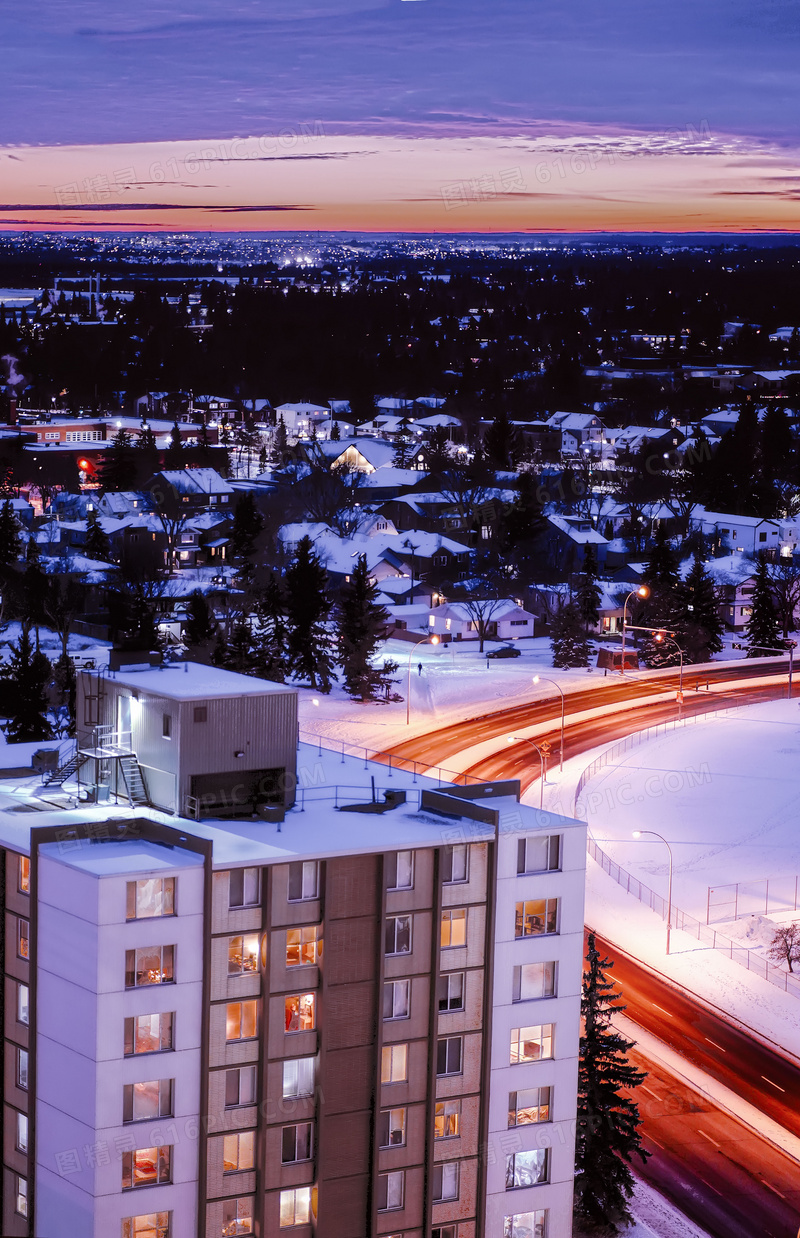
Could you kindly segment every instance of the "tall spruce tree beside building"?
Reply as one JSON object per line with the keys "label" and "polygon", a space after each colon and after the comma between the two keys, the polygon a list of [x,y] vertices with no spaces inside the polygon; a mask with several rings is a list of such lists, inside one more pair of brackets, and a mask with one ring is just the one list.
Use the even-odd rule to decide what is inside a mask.
{"label": "tall spruce tree beside building", "polygon": [[599,607],[602,595],[598,582],[598,567],[594,547],[588,543],[584,548],[584,555],[582,568],[578,576],[575,598],[582,620],[587,631],[597,625],[599,618]]}
{"label": "tall spruce tree beside building", "polygon": [[86,536],[83,549],[87,558],[108,563],[111,558],[111,547],[109,539],[99,522],[97,510],[93,508],[88,511],[86,521]]}
{"label": "tall spruce tree beside building", "polygon": [[394,466],[400,469],[408,468],[414,444],[414,438],[407,419],[404,415],[401,419],[394,437],[394,455],[393,462]]}
{"label": "tall spruce tree beside building", "polygon": [[19,641],[11,647],[11,655],[0,671],[2,682],[2,695],[8,715],[6,738],[9,743],[30,742],[52,739],[53,734],[52,726],[47,716],[48,705],[46,689],[50,679],[51,665],[45,655],[35,649],[31,640],[29,630],[23,627]]}
{"label": "tall spruce tree beside building", "polygon": [[19,534],[19,526],[10,501],[7,498],[0,509],[0,571],[7,568],[18,560],[21,549],[21,542]]}
{"label": "tall spruce tree beside building", "polygon": [[190,594],[186,607],[187,617],[183,633],[184,643],[194,659],[205,662],[210,659],[217,631],[217,625],[215,617],[204,594],[198,588]]}
{"label": "tall spruce tree beside building", "polygon": [[235,558],[240,564],[254,554],[256,540],[264,525],[263,519],[256,505],[254,497],[251,491],[246,491],[238,499],[235,507],[231,538],[231,550]]}
{"label": "tall spruce tree beside building", "polygon": [[747,658],[766,656],[763,651],[778,648],[780,640],[778,619],[773,599],[767,559],[762,554],[758,559],[755,575],[755,583],[751,601],[751,614],[746,626]]}
{"label": "tall spruce tree beside building", "polygon": [[281,579],[273,571],[262,589],[257,591],[254,602],[254,623],[253,628],[255,672],[262,677],[282,683],[286,676],[287,644],[288,631],[285,610],[285,597]]}
{"label": "tall spruce tree beside building", "polygon": [[333,642],[329,627],[331,601],[328,595],[328,580],[327,573],[314,549],[311,539],[306,535],[298,543],[295,557],[285,576],[287,628],[287,660],[290,677],[297,679],[307,679],[312,687],[326,693],[331,690],[335,657]]}
{"label": "tall spruce tree beside building", "polygon": [[371,579],[365,555],[360,555],[348,581],[342,586],[336,615],[339,640],[339,653],[345,689],[351,697],[364,701],[379,699],[400,699],[396,694],[390,698],[392,675],[397,669],[397,662],[385,661],[379,669],[372,662],[376,648],[385,635],[389,614],[376,600],[378,589],[376,583]]}
{"label": "tall spruce tree beside building", "polygon": [[103,491],[119,492],[135,489],[138,482],[140,458],[130,434],[122,427],[118,431],[104,456],[100,473],[100,484]]}
{"label": "tall spruce tree beside building", "polygon": [[589,646],[584,626],[577,603],[570,598],[555,615],[551,624],[551,644],[554,667],[563,668],[586,666],[589,658]]}
{"label": "tall spruce tree beside building", "polygon": [[701,554],[695,554],[692,566],[686,578],[679,587],[677,596],[678,610],[678,633],[676,637],[690,662],[695,663],[708,662],[713,654],[720,652],[723,647],[722,637],[723,627],[719,614],[713,580],[705,567]]}
{"label": "tall spruce tree beside building", "polygon": [[642,1084],[647,1075],[630,1064],[628,1055],[634,1044],[611,1027],[612,1016],[625,1010],[615,983],[606,978],[614,964],[600,956],[593,933],[588,936],[587,968],[583,977],[581,1012],[584,1030],[580,1042],[576,1152],[575,1217],[584,1226],[612,1234],[631,1221],[628,1202],[633,1194],[634,1180],[631,1164],[635,1155],[645,1162],[648,1154],[642,1146],[638,1105],[624,1093]]}
{"label": "tall spruce tree beside building", "polygon": [[665,527],[662,522],[657,528],[653,543],[648,554],[643,579],[650,589],[650,596],[646,605],[647,623],[653,626],[670,626],[674,614],[676,602],[676,593],[680,579],[678,561],[667,536]]}

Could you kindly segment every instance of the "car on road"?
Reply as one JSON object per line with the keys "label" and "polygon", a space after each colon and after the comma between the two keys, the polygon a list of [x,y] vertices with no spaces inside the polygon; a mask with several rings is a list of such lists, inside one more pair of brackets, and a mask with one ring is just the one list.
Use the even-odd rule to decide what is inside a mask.
{"label": "car on road", "polygon": [[507,658],[515,658],[521,656],[521,651],[516,647],[508,645],[504,645],[499,648],[488,653],[487,657],[492,659]]}

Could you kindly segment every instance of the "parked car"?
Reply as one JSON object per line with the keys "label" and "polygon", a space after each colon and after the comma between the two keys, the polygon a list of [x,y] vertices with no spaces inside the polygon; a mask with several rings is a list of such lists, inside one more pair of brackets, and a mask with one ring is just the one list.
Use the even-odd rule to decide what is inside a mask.
{"label": "parked car", "polygon": [[80,669],[85,670],[94,670],[97,665],[97,660],[95,656],[80,654],[71,654],[70,658],[76,670]]}
{"label": "parked car", "polygon": [[508,645],[504,645],[499,648],[488,653],[487,657],[492,659],[503,658],[513,658],[521,656],[521,651],[516,647]]}

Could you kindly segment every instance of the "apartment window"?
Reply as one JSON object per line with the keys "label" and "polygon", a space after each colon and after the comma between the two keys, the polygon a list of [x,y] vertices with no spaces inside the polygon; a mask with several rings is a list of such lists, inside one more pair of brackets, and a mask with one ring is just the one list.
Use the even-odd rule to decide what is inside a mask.
{"label": "apartment window", "polygon": [[30,858],[26,856],[18,856],[18,890],[20,893],[29,894],[30,890]]}
{"label": "apartment window", "polygon": [[172,716],[169,714],[162,714],[162,737],[167,738],[171,738],[172,734]]}
{"label": "apartment window", "polygon": [[283,1061],[283,1073],[282,1094],[283,1098],[303,1098],[313,1096],[315,1084],[315,1059],[311,1057]]}
{"label": "apartment window", "polygon": [[314,1209],[314,1188],[308,1187],[300,1187],[289,1190],[280,1191],[280,1228],[307,1224],[311,1222]]}
{"label": "apartment window", "polygon": [[462,1063],[463,1037],[438,1038],[437,1045],[437,1076],[453,1075],[461,1073]]}
{"label": "apartment window", "polygon": [[553,1058],[553,1040],[554,1024],[518,1028],[511,1031],[510,1055],[510,1064],[514,1064],[549,1059]]}
{"label": "apartment window", "polygon": [[524,1125],[544,1123],[551,1121],[551,1095],[552,1089],[548,1087],[540,1087],[509,1093],[508,1128]]}
{"label": "apartment window", "polygon": [[454,972],[440,975],[438,982],[438,1012],[462,1011],[464,1006],[465,972]]}
{"label": "apartment window", "polygon": [[29,989],[27,985],[21,984],[17,984],[17,1021],[22,1024],[29,1025]]}
{"label": "apartment window", "polygon": [[378,1175],[377,1192],[377,1207],[379,1212],[402,1209],[404,1202],[404,1171],[397,1171]]}
{"label": "apartment window", "polygon": [[404,980],[385,982],[383,988],[383,1020],[389,1020],[407,1018],[410,1012],[410,980]]}
{"label": "apartment window", "polygon": [[313,1125],[310,1121],[282,1128],[282,1164],[289,1164],[311,1160],[313,1153]]}
{"label": "apartment window", "polygon": [[454,948],[466,945],[466,931],[467,913],[466,909],[445,909],[441,915],[441,948]]}
{"label": "apartment window", "polygon": [[260,902],[260,868],[239,868],[229,871],[229,909],[251,906],[257,906]]}
{"label": "apartment window", "polygon": [[29,921],[18,917],[17,950],[18,957],[25,960],[30,959]]}
{"label": "apartment window", "polygon": [[460,1133],[461,1100],[448,1100],[435,1103],[434,1139],[441,1139],[458,1137]]}
{"label": "apartment window", "polygon": [[226,1041],[230,1042],[255,1038],[257,1031],[257,1004],[255,1000],[229,1003],[226,1010]]}
{"label": "apartment window", "polygon": [[385,955],[394,955],[411,953],[411,915],[400,915],[387,917],[385,927]]}
{"label": "apartment window", "polygon": [[556,991],[556,962],[542,962],[513,967],[513,984],[512,1001],[535,1000],[554,996]]}
{"label": "apartment window", "polygon": [[257,1096],[256,1092],[257,1070],[256,1066],[252,1065],[227,1070],[225,1081],[225,1108],[232,1108],[256,1103]]}
{"label": "apartment window", "polygon": [[231,937],[228,944],[228,976],[237,976],[257,972],[258,968],[259,942],[259,934],[248,934]]}
{"label": "apartment window", "polygon": [[127,883],[127,903],[126,918],[130,920],[175,915],[175,878],[134,880]]}
{"label": "apartment window", "polygon": [[505,1217],[504,1223],[503,1238],[547,1238],[547,1221],[548,1209]]}
{"label": "apartment window", "polygon": [[129,988],[169,983],[174,980],[174,945],[144,947],[126,951],[126,967],[125,986]]}
{"label": "apartment window", "polygon": [[15,1148],[22,1153],[27,1153],[28,1149],[28,1118],[27,1114],[17,1111],[16,1117]]}
{"label": "apartment window", "polygon": [[171,1146],[165,1145],[122,1152],[122,1189],[132,1189],[171,1182]]}
{"label": "apartment window", "polygon": [[320,960],[322,949],[321,926],[313,925],[287,930],[286,942],[286,967],[316,964]]}
{"label": "apartment window", "polygon": [[520,1188],[524,1188],[546,1183],[549,1177],[549,1148],[541,1148],[530,1151],[514,1153],[506,1158],[506,1190]]}
{"label": "apartment window", "polygon": [[17,1086],[23,1090],[28,1090],[28,1051],[20,1048],[17,1051],[17,1063],[16,1076]]}
{"label": "apartment window", "polygon": [[442,847],[441,856],[442,879],[445,884],[464,882],[468,881],[468,844],[463,844]]}
{"label": "apartment window", "polygon": [[28,1218],[28,1179],[16,1174],[15,1211],[18,1215]]}
{"label": "apartment window", "polygon": [[222,1235],[226,1238],[235,1235],[248,1235],[253,1233],[253,1198],[237,1198],[223,1201],[223,1222]]}
{"label": "apartment window", "polygon": [[407,1064],[408,1048],[407,1044],[394,1044],[382,1046],[381,1067],[381,1082],[385,1084],[407,1081]]}
{"label": "apartment window", "polygon": [[290,995],[285,998],[285,1029],[286,1033],[309,1031],[315,1029],[315,1013],[316,995],[312,993]]}
{"label": "apartment window", "polygon": [[454,1162],[435,1164],[433,1171],[433,1202],[453,1201],[458,1199],[459,1191],[459,1162]]}
{"label": "apartment window", "polygon": [[288,901],[299,901],[315,899],[319,896],[319,864],[316,860],[307,862],[294,862],[289,864]]}
{"label": "apartment window", "polygon": [[404,1107],[381,1111],[379,1115],[379,1147],[384,1148],[404,1145],[406,1138],[406,1111]]}
{"label": "apartment window", "polygon": [[243,1172],[254,1168],[255,1131],[238,1132],[225,1135],[223,1139],[223,1174],[229,1174]]}
{"label": "apartment window", "polygon": [[124,1218],[122,1222],[122,1238],[170,1238],[171,1222],[171,1212],[164,1212],[145,1214],[134,1217]]}
{"label": "apartment window", "polygon": [[545,835],[540,837],[520,838],[518,843],[517,874],[525,874],[557,870],[560,868],[561,838],[557,835]]}
{"label": "apartment window", "polygon": [[413,851],[400,851],[387,854],[385,858],[386,868],[386,886],[387,890],[409,889],[413,887]]}
{"label": "apartment window", "polygon": [[431,1238],[457,1238],[457,1226],[453,1224],[454,1225],[448,1225],[436,1227],[431,1230]]}
{"label": "apartment window", "polygon": [[170,1012],[129,1017],[124,1020],[124,1054],[127,1056],[165,1051],[173,1049],[173,1036],[174,1014]]}
{"label": "apartment window", "polygon": [[173,1079],[164,1079],[123,1085],[123,1123],[128,1123],[155,1119],[173,1115]]}
{"label": "apartment window", "polygon": [[558,933],[558,912],[559,900],[555,898],[520,901],[516,903],[515,920],[515,938],[553,934]]}

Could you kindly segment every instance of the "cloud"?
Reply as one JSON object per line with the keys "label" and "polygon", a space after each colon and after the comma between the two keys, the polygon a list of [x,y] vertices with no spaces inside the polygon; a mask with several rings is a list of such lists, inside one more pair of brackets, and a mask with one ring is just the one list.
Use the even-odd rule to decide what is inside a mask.
{"label": "cloud", "polygon": [[273,204],[265,205],[200,204],[152,203],[113,203],[89,203],[76,205],[8,204],[0,204],[0,213],[11,211],[35,211],[49,213],[144,211],[169,211],[181,213],[186,211],[209,212],[267,212],[310,211],[318,208],[310,205]]}

